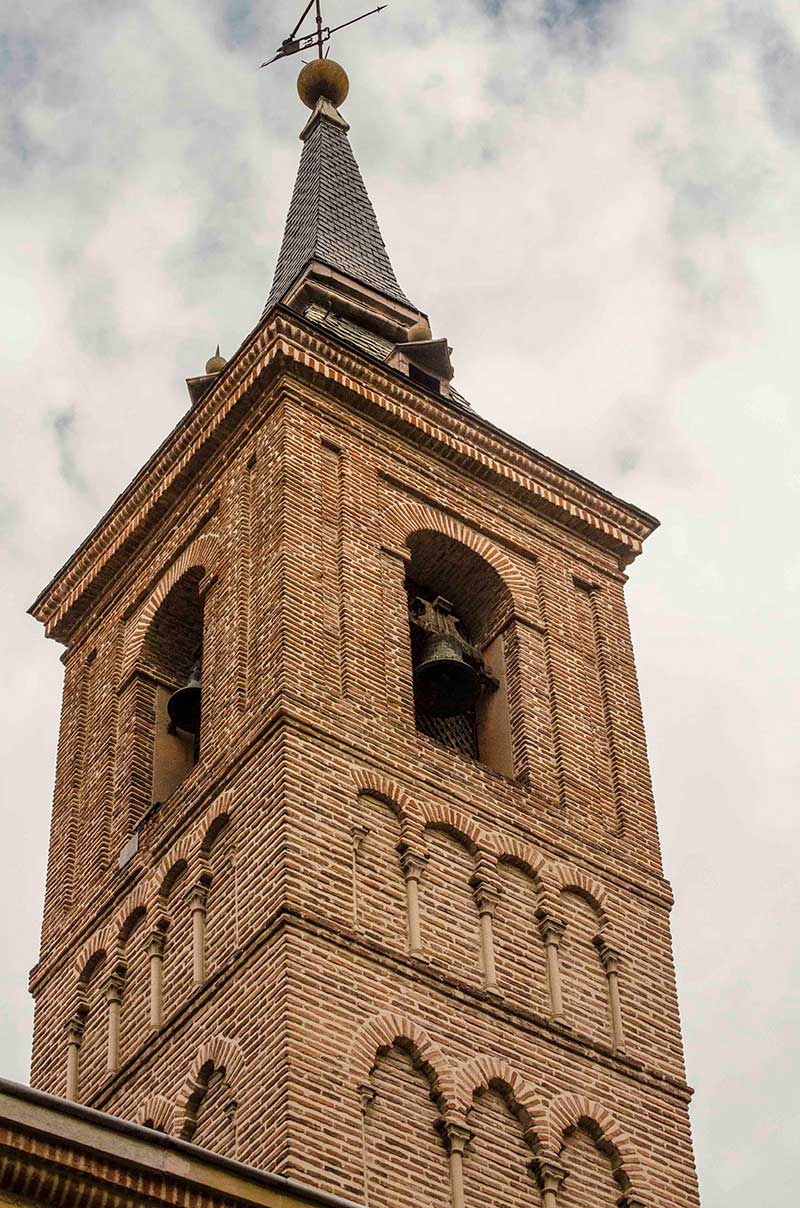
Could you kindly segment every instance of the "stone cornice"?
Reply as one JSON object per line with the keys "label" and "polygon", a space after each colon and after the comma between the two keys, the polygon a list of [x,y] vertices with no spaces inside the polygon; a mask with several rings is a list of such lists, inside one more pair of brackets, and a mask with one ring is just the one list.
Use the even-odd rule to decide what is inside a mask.
{"label": "stone cornice", "polygon": [[525,497],[532,508],[541,510],[613,552],[625,566],[640,552],[642,542],[657,525],[656,520],[519,442],[462,407],[410,386],[395,372],[362,356],[291,312],[276,307],[265,318],[196,407],[187,413],[70,559],[38,597],[29,611],[45,624],[48,635],[66,642],[82,609],[93,602],[121,559],[122,551],[141,544],[152,527],[215,447],[223,425],[232,423],[237,411],[269,369],[271,378],[283,368],[325,380],[327,385],[404,431],[516,495]]}

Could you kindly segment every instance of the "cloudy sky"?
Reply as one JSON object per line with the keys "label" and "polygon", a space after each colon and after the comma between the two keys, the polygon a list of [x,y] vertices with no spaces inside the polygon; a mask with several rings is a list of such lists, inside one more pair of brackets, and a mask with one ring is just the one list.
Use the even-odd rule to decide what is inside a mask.
{"label": "cloudy sky", "polygon": [[[335,51],[351,74],[350,134],[401,283],[453,345],[458,385],[482,415],[659,516],[664,523],[633,568],[629,594],[668,873],[675,889],[674,933],[704,1208],[774,1202],[796,1189],[800,1060],[797,717],[800,475],[797,409],[800,296],[800,11],[795,0],[392,0],[388,10],[351,30]],[[3,92],[0,180],[2,383],[0,509],[0,631],[4,635],[1,916],[7,927],[0,994],[7,1016],[0,1034],[0,1072],[27,1079],[30,1019],[25,977],[36,956],[60,690],[59,651],[24,613],[29,603],[185,410],[184,377],[198,373],[218,340],[229,355],[254,324],[266,296],[297,162],[303,111],[293,92],[297,61],[255,70],[293,25],[301,0],[0,1],[0,82]],[[357,15],[360,0],[328,0],[331,19]]]}

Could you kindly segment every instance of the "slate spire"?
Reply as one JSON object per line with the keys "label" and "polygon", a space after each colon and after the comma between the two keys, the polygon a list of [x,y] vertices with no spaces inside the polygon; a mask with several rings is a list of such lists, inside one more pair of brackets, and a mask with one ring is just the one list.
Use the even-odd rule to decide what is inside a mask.
{"label": "slate spire", "polygon": [[347,137],[349,126],[338,110],[350,89],[347,75],[340,65],[323,57],[305,65],[298,79],[298,95],[312,112],[300,136],[304,145],[273,282],[264,313],[280,302],[331,335],[409,379],[415,386],[468,406],[451,384],[454,373],[447,339],[434,339],[427,316],[410,301],[399,285],[380,234],[377,219]]}
{"label": "slate spire", "polygon": [[304,145],[272,286],[265,309],[280,301],[312,262],[319,262],[374,290],[402,306],[415,309],[400,287],[389,259],[374,211],[348,139],[349,126],[329,99],[323,95],[315,101],[311,116],[300,136]]}

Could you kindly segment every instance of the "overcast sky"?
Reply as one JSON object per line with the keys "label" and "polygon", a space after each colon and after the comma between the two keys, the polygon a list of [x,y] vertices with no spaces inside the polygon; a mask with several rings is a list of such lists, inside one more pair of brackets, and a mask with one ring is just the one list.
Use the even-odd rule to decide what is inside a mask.
{"label": "overcast sky", "polygon": [[[800,494],[797,405],[800,297],[800,10],[794,0],[393,0],[388,10],[349,31],[335,49],[352,77],[345,115],[399,280],[453,347],[457,386],[488,419],[662,518],[663,524],[632,569],[629,595],[667,870],[675,891],[674,935],[704,1208],[794,1201],[800,1112],[797,678],[800,571],[796,520]],[[0,1032],[0,1072],[27,1079],[31,1015],[25,978],[36,958],[61,681],[59,650],[25,614],[26,607],[186,409],[185,377],[199,373],[218,340],[229,355],[256,322],[268,290],[298,158],[305,113],[293,92],[298,60],[256,71],[299,16],[301,0],[0,1],[0,82],[3,92],[0,186],[2,371],[0,557],[4,759],[0,760],[3,824],[0,914],[8,930],[0,987],[8,1017]],[[358,14],[366,0],[328,0],[331,22]]]}

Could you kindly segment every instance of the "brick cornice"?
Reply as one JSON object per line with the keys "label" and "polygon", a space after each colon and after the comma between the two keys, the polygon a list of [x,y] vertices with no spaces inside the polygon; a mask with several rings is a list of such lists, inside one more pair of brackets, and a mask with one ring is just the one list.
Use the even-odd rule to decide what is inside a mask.
{"label": "brick cornice", "polygon": [[154,525],[172,495],[214,446],[213,438],[271,366],[274,373],[282,366],[325,380],[330,388],[338,389],[433,448],[439,448],[480,474],[527,498],[529,502],[613,551],[624,566],[640,552],[642,543],[658,521],[515,440],[476,415],[406,385],[396,374],[352,353],[289,312],[277,310],[251,336],[208,394],[183,418],[89,536],[32,605],[30,612],[45,624],[48,635],[66,641],[85,597],[95,600],[97,578],[121,550]]}
{"label": "brick cornice", "polygon": [[433,397],[426,392],[414,390],[385,367],[377,367],[335,347],[335,342],[295,317],[285,330],[297,344],[294,360],[358,395],[415,431],[429,444],[438,444],[461,456],[474,469],[479,467],[483,477],[493,473],[510,487],[515,487],[561,514],[562,523],[582,523],[598,543],[608,543],[627,564],[641,551],[641,543],[659,525],[657,519],[514,438],[475,413]]}
{"label": "brick cornice", "polygon": [[405,953],[393,950],[321,916],[317,917],[287,907],[277,912],[288,926],[293,926],[309,934],[323,936],[338,946],[351,948],[404,974],[413,982],[424,984],[443,994],[451,994],[470,1001],[486,1012],[512,1020],[516,1026],[530,1029],[555,1045],[611,1069],[615,1070],[685,1103],[690,1102],[694,1091],[685,1081],[628,1055],[613,1051],[610,1045],[599,1044],[586,1036],[525,1008],[500,1000],[490,992],[475,987],[439,969],[435,970]]}
{"label": "brick cornice", "polygon": [[[333,720],[285,698],[274,698],[254,731],[251,719],[244,719],[238,734],[232,736],[229,746],[220,755],[216,766],[204,768],[203,782],[194,786],[191,801],[181,800],[179,813],[167,821],[162,811],[164,829],[151,849],[154,866],[206,810],[209,802],[231,784],[250,758],[286,724],[327,743],[334,739],[338,749],[346,750],[360,766],[372,766],[378,774],[394,774],[393,764],[376,764],[370,744],[359,742],[345,721],[338,728]],[[533,843],[554,860],[567,860],[590,869],[607,881],[647,899],[661,909],[670,910],[673,902],[669,884],[661,875],[636,865],[625,874],[601,853],[595,858],[569,844],[568,833],[560,844],[547,835],[519,820],[514,827],[506,826],[509,836]],[[152,870],[140,864],[127,869],[123,880],[101,883],[95,895],[97,910],[83,911],[77,919],[80,925],[70,937],[63,936],[55,947],[38,961],[29,975],[29,991],[37,998],[48,982],[97,930],[107,923],[138,882],[144,880]],[[405,778],[414,797],[424,797],[426,791],[440,792],[441,784],[420,771],[419,762],[407,766]],[[454,781],[447,786],[449,795],[475,817],[473,794],[458,790]],[[531,789],[510,782],[511,789],[527,798],[531,796]],[[485,772],[489,782],[498,774]]]}
{"label": "brick cornice", "polygon": [[93,1097],[92,1104],[100,1108],[113,1100],[115,1089],[128,1080],[139,1063],[151,1061],[157,1051],[172,1044],[179,1029],[195,1017],[202,1004],[212,999],[257,956],[261,950],[287,928],[293,928],[359,954],[406,978],[409,982],[470,1005],[484,1012],[507,1019],[516,1026],[535,1034],[556,1047],[623,1074],[655,1091],[688,1103],[694,1092],[685,1081],[625,1054],[614,1052],[610,1046],[599,1044],[588,1037],[521,1006],[507,1003],[443,970],[435,969],[405,953],[382,944],[328,918],[311,914],[288,904],[276,908],[260,929],[250,937],[223,968],[177,1010],[158,1034],[150,1036],[141,1047]]}

